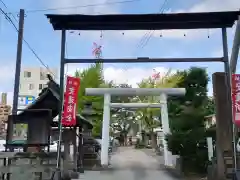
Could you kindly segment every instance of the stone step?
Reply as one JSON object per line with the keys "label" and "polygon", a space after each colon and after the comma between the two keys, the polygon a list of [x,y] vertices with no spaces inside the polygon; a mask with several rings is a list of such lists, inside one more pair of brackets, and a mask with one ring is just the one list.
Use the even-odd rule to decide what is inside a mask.
{"label": "stone step", "polygon": [[84,156],[83,157],[87,159],[97,159],[98,158],[98,154],[96,153],[92,153],[90,154],[84,154]]}
{"label": "stone step", "polygon": [[84,169],[85,167],[87,168],[91,167],[89,168],[93,167],[92,168],[97,166],[101,166],[101,164],[100,160],[92,159],[84,159],[83,162]]}
{"label": "stone step", "polygon": [[234,175],[233,173],[234,171],[234,161],[232,156],[225,156],[224,159],[225,169],[225,173],[226,179],[233,179]]}
{"label": "stone step", "polygon": [[228,180],[232,180],[234,176],[234,174],[232,173],[228,173],[230,174],[226,174],[226,179]]}

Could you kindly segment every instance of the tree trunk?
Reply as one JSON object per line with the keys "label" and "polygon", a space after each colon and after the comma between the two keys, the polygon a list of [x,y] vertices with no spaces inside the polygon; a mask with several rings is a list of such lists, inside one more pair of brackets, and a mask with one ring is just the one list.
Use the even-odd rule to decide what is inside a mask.
{"label": "tree trunk", "polygon": [[152,131],[150,132],[151,136],[151,144],[152,148],[154,148],[155,149],[157,145],[156,138],[156,136],[154,132]]}
{"label": "tree trunk", "polygon": [[145,146],[145,148],[148,144],[148,139],[149,139],[146,134],[146,133],[143,134],[143,138],[142,142]]}
{"label": "tree trunk", "polygon": [[124,146],[127,146],[128,139],[127,138],[127,134],[124,134]]}
{"label": "tree trunk", "polygon": [[144,144],[146,148],[148,145],[149,139],[149,135],[148,137],[146,133],[144,136],[145,136],[144,139]]}

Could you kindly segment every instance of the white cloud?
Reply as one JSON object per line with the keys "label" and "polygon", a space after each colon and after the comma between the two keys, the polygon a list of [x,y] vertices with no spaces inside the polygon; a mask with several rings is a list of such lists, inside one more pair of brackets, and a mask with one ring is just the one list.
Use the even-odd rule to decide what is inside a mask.
{"label": "white cloud", "polygon": [[[166,13],[172,13],[193,12],[198,12],[217,11],[238,10],[240,7],[240,0],[204,0],[186,9],[178,9],[174,10],[168,9]],[[205,30],[199,29],[201,30],[173,30],[155,31],[152,36],[155,37],[160,37],[161,34],[163,38],[170,39],[180,39],[184,38],[186,40],[193,40],[200,39],[204,37],[210,36],[219,30]],[[92,6],[81,8],[58,9],[56,13],[71,14],[117,14],[121,12],[120,4],[109,4],[111,5],[96,6]],[[82,6],[90,4],[99,4],[112,2],[109,0],[92,0],[91,3],[87,0],[78,1],[78,0],[54,0],[50,1],[47,1],[48,8],[57,7],[67,7]],[[148,31],[144,31],[140,30],[138,31],[126,31],[124,37],[128,39],[131,38],[136,40],[143,37]],[[107,35],[105,39],[111,39],[115,38],[122,39],[122,38],[117,31],[108,31]],[[83,35],[92,39],[96,39],[96,37],[99,37],[99,32],[85,32]]]}
{"label": "white cloud", "polygon": [[[203,0],[205,1],[200,1],[200,3],[198,3],[187,9],[181,9],[171,12],[174,13],[195,12],[210,12],[229,11],[236,11],[240,9],[240,1],[238,0]],[[167,31],[169,32],[165,34],[167,35],[166,37],[176,38],[180,38],[184,37],[181,35],[184,33],[186,33],[188,37],[193,38],[201,38],[202,36],[206,36],[206,34],[209,34],[210,35],[218,31],[214,30],[210,30],[208,33],[208,30],[189,30],[185,31],[183,30],[177,31],[173,30],[175,31]]]}
{"label": "white cloud", "polygon": [[[200,3],[198,3],[186,9],[169,10],[165,13],[177,13],[196,12],[200,12],[229,11],[239,10],[240,8],[240,0],[203,0],[205,1],[200,1]],[[157,37],[159,37],[161,34],[163,38],[174,39],[180,39],[184,38],[187,40],[193,40],[200,39],[203,37],[207,37],[209,34],[210,36],[213,34],[220,31],[213,29],[215,30],[208,30],[201,29],[197,30],[175,30],[155,31],[152,36]],[[143,37],[145,33],[150,31],[133,31],[125,34],[130,36],[128,37],[138,38]],[[186,36],[183,35],[185,34]]]}
{"label": "white cloud", "polygon": [[[139,67],[135,68],[127,68],[125,69],[113,67],[108,67],[104,69],[104,76],[107,81],[111,81],[112,79],[115,83],[119,84],[123,83],[127,83],[133,86],[133,87],[137,87],[137,83],[141,82],[142,79],[150,77],[153,73],[153,69],[151,68],[143,68]],[[167,68],[163,67],[155,67],[154,69],[158,72],[159,72],[164,76],[168,70]]]}
{"label": "white cloud", "polygon": [[[104,68],[104,72],[103,72],[105,80],[110,81],[112,81],[117,84],[126,83],[127,83],[133,86],[133,87],[137,87],[137,83],[139,83],[142,79],[150,77],[154,72],[153,69],[157,70],[156,71],[161,73],[161,76],[163,76],[167,73],[169,69],[164,67],[145,68],[143,67],[125,68],[121,68],[114,66],[109,66]],[[67,74],[69,75],[73,75],[76,70],[76,69],[81,71],[88,67],[85,65],[86,66],[81,66],[73,64],[72,64],[68,66],[68,70]],[[174,70],[171,72],[175,72]]]}
{"label": "white cloud", "polygon": [[[104,14],[119,14],[121,13],[120,6],[121,8],[121,3],[115,3],[111,0],[90,0],[92,1],[86,0],[80,0],[82,1],[76,0],[52,0],[50,1],[46,1],[46,4],[47,8],[52,9],[58,9],[53,11],[54,13],[59,14],[87,14],[91,15]],[[94,40],[99,39],[100,35],[100,31],[83,31],[82,33],[81,31],[81,36]],[[103,35],[105,40],[110,39],[116,38],[121,39],[122,37],[123,36],[119,36],[119,32],[115,31],[108,31],[107,35],[106,36],[104,32]],[[69,36],[69,37],[74,39],[79,37],[77,36],[78,32],[77,32],[73,34]],[[123,0],[117,0],[114,2],[120,2]],[[71,7],[78,7],[80,8],[69,8]],[[127,4],[131,4],[130,1],[129,3],[125,3]]]}
{"label": "white cloud", "polygon": [[[189,12],[200,12],[217,11],[230,11],[239,10],[240,8],[240,1],[238,0],[226,0],[228,1],[222,0],[204,0],[206,1],[201,1],[201,2],[197,4],[192,6],[192,7],[186,10]],[[183,9],[182,11],[184,11]]]}
{"label": "white cloud", "polygon": [[[178,13],[195,12],[199,12],[224,11],[228,11],[239,10],[240,8],[240,1],[238,0],[228,0],[224,1],[220,0],[206,0],[199,3],[198,3],[189,8],[185,9],[169,10],[164,13]],[[194,30],[170,30],[154,31],[154,33],[150,36],[155,37],[161,37],[164,39],[177,39],[192,40],[196,40],[200,39],[204,37],[211,36],[216,33],[221,31],[220,30],[214,29],[200,29]],[[125,34],[126,37],[136,39],[141,38],[145,36],[148,37],[150,31],[146,31],[141,30],[137,31],[126,31]],[[232,30],[235,34],[234,28],[235,30],[235,26],[233,26]],[[120,35],[115,33],[116,37]],[[147,39],[149,38],[145,38],[145,40]]]}

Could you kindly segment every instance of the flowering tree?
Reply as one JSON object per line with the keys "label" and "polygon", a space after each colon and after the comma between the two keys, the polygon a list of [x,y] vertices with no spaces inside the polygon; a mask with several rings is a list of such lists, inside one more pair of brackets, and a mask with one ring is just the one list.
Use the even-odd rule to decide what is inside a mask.
{"label": "flowering tree", "polygon": [[[174,73],[170,70],[164,75],[160,76],[160,73],[156,73],[152,76],[142,80],[138,85],[139,88],[171,88],[176,87],[177,84],[181,81],[182,77],[181,75]],[[147,131],[151,136],[152,141],[152,147],[155,148],[156,146],[156,140],[154,132],[153,133],[154,128],[155,128],[161,125],[160,115],[160,111],[159,108],[144,108],[139,110],[138,111],[138,112],[140,119],[142,123],[143,130]],[[136,102],[151,103],[160,103],[160,101],[159,97],[155,96],[140,96],[136,98],[135,97]]]}

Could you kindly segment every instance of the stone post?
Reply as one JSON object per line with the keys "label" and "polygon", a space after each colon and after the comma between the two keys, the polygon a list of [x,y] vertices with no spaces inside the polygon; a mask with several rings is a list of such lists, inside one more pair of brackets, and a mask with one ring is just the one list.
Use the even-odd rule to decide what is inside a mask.
{"label": "stone post", "polygon": [[214,97],[216,109],[216,147],[217,169],[217,173],[218,177],[216,179],[220,180],[224,180],[226,179],[226,175],[227,167],[225,166],[226,162],[227,164],[226,159],[230,160],[233,166],[233,158],[231,158],[233,155],[233,137],[232,133],[233,125],[230,117],[231,117],[229,109],[227,101],[228,101],[227,95],[227,91],[225,83],[225,73],[219,72],[217,72],[212,75],[213,81],[213,87]]}

